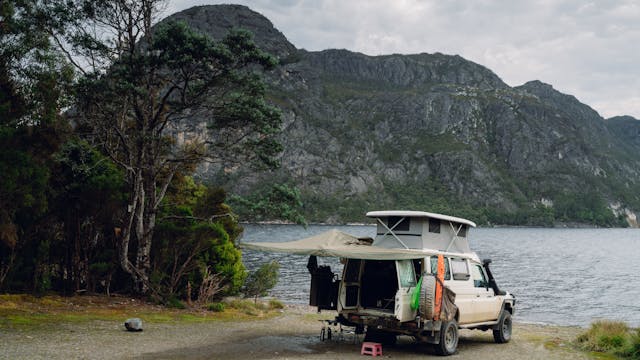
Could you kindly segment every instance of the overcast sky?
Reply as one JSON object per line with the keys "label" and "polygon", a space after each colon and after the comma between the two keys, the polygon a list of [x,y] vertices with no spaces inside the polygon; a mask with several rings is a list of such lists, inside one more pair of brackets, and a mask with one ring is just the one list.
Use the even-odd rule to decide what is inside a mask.
{"label": "overcast sky", "polygon": [[[232,3],[244,4],[265,16],[297,47],[312,51],[333,48],[342,48],[371,55],[398,53],[435,53],[456,54],[489,68],[512,87],[536,79],[550,84],[560,91],[573,95],[596,110],[605,118],[618,115],[632,115],[640,120],[640,0],[602,0],[598,1],[576,0],[542,0],[530,1],[508,0],[237,0]],[[229,1],[191,0],[169,0],[167,14],[197,5],[224,3]]]}

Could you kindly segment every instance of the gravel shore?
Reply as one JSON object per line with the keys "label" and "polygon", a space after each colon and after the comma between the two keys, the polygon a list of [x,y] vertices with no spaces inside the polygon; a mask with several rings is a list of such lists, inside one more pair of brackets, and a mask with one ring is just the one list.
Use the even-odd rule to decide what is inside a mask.
{"label": "gravel shore", "polygon": [[[20,330],[0,328],[0,359],[361,359],[360,344],[354,344],[352,334],[339,340],[321,341],[319,337],[321,325],[320,319],[331,319],[334,315],[330,311],[317,316],[313,308],[302,306],[287,306],[279,316],[261,320],[159,323],[145,323],[144,332],[134,333],[125,331],[122,323],[107,321],[93,321],[57,324],[38,329]],[[458,350],[453,359],[587,359],[588,355],[572,349],[569,344],[582,329],[575,327],[546,326],[515,323],[512,342],[505,344],[494,344],[491,332],[462,331]],[[401,337],[397,345],[384,347],[383,356],[387,358],[416,359],[434,355],[427,346],[416,344],[408,337]]]}

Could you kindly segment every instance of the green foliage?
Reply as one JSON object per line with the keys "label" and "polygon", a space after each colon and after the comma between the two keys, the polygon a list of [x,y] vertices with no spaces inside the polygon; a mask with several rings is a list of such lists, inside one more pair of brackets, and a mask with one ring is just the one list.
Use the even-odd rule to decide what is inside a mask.
{"label": "green foliage", "polygon": [[438,153],[453,152],[460,152],[468,149],[468,145],[462,143],[451,133],[440,134],[436,135],[421,131],[412,135],[413,140],[410,144],[400,143],[395,139],[385,142],[375,142],[375,153],[380,154],[380,158],[387,163],[394,163],[400,160],[409,162],[412,161],[421,161],[426,156]]}
{"label": "green foliage", "polygon": [[41,241],[38,245],[35,262],[36,266],[35,272],[34,287],[34,293],[38,295],[44,295],[47,291],[51,289],[51,276],[49,266],[50,259],[49,257],[50,249],[50,245],[49,241]]}
{"label": "green foliage", "polygon": [[629,344],[627,348],[623,351],[624,355],[632,359],[640,359],[640,328],[636,329],[635,333],[631,335]]}
{"label": "green foliage", "polygon": [[169,308],[181,309],[185,309],[186,307],[184,303],[177,298],[175,297],[169,297],[166,301],[165,305]]}
{"label": "green foliage", "polygon": [[617,321],[602,320],[592,323],[589,329],[581,334],[576,339],[576,344],[582,349],[589,351],[605,353],[631,359],[640,359],[640,328],[633,331],[624,323]]}
{"label": "green foliage", "polygon": [[554,199],[554,206],[558,219],[562,221],[574,221],[584,223],[589,223],[601,226],[620,226],[624,224],[612,212],[607,206],[602,196],[596,193],[575,193],[571,194],[563,194]]}
{"label": "green foliage", "polygon": [[[53,29],[54,35],[64,38],[74,52],[95,68],[84,72],[76,87],[76,121],[89,135],[92,142],[103,146],[106,152],[127,172],[128,204],[130,208],[123,212],[120,263],[134,281],[134,289],[142,294],[149,291],[149,277],[153,271],[149,252],[155,240],[156,218],[167,188],[174,178],[193,173],[201,160],[212,159],[223,164],[247,162],[268,168],[277,166],[276,154],[283,150],[274,137],[280,130],[281,116],[278,110],[264,101],[266,88],[258,71],[276,66],[276,60],[256,46],[250,33],[240,30],[232,30],[221,40],[217,41],[191,28],[184,22],[167,20],[151,26],[161,11],[162,1],[129,2],[115,1],[87,2],[83,0],[51,0],[44,8],[51,14],[69,14],[72,24],[62,29]],[[191,251],[189,245],[195,245],[198,252],[204,248],[214,248],[222,258],[211,266],[228,277],[232,291],[238,287],[240,266],[229,263],[239,261],[239,255],[234,254],[233,239],[220,235],[214,225],[198,227],[192,222],[165,224],[165,232],[175,232],[180,227],[194,235],[183,236],[180,242],[184,246],[180,264],[170,271],[168,263],[156,264],[155,285],[163,283],[173,292],[191,269],[194,258],[184,251]],[[183,142],[177,141],[165,130],[180,126],[193,114],[205,114],[210,121],[207,134],[201,138]],[[171,210],[170,216],[195,219],[191,204],[184,203]],[[161,254],[168,247],[156,246],[157,253]],[[206,238],[213,239],[208,246],[204,244]],[[95,35],[95,26],[103,31]]]}
{"label": "green foliage", "polygon": [[[150,27],[162,1],[126,3],[119,1],[52,0],[4,2],[0,3],[0,173],[4,176],[0,185],[0,286],[43,293],[49,289],[72,291],[81,289],[109,291],[110,283],[127,284],[127,277],[145,277],[152,266],[144,261],[117,258],[119,254],[153,261],[152,282],[166,298],[185,295],[188,280],[196,292],[206,276],[220,275],[229,293],[238,292],[246,275],[235,241],[242,231],[231,209],[224,202],[226,194],[222,190],[205,188],[187,177],[205,156],[224,162],[249,160],[263,167],[276,167],[275,155],[282,149],[273,136],[280,130],[280,111],[264,102],[266,88],[258,71],[276,66],[276,59],[258,49],[247,31],[234,31],[218,42],[180,22],[163,22],[152,31]],[[198,111],[208,111],[211,119],[207,147],[197,141],[179,144],[162,129]],[[59,113],[70,107],[79,138],[69,136],[70,129]],[[159,242],[152,245],[153,257],[145,253],[147,236]],[[132,225],[138,221],[144,229],[138,239]],[[168,201],[164,201],[164,186],[173,181]],[[121,264],[135,263],[135,272],[126,266],[118,272],[118,259]],[[83,63],[84,69],[76,65],[77,75],[67,61]],[[153,237],[156,216],[160,220],[158,236]],[[96,35],[91,26],[98,24],[104,32]],[[52,42],[66,47],[65,56]],[[121,31],[129,26],[136,32]],[[136,285],[149,283],[137,280]]]}
{"label": "green foliage", "polygon": [[124,174],[114,163],[85,141],[73,138],[63,144],[58,152],[53,155],[56,177],[52,179],[55,195],[51,210],[60,220],[64,228],[67,241],[62,242],[55,248],[54,255],[75,260],[64,265],[66,276],[62,276],[59,280],[64,289],[71,288],[79,291],[78,287],[87,288],[92,291],[101,290],[109,293],[110,279],[116,268],[117,258],[114,229],[116,225],[118,213],[126,199]]}
{"label": "green foliage", "polygon": [[[26,119],[32,125],[52,124],[58,120],[59,109],[67,104],[67,91],[73,76],[73,72],[67,62],[63,60],[60,52],[55,50],[51,42],[50,34],[44,25],[54,25],[54,19],[46,19],[42,17],[38,2],[34,1],[4,1],[0,6],[0,17],[2,21],[0,28],[0,91],[0,111],[3,115],[0,122],[14,126],[23,125]],[[63,19],[55,19],[59,25]]]}
{"label": "green foliage", "polygon": [[[436,179],[428,178],[419,181],[383,182],[384,192],[370,190],[359,194],[344,194],[340,193],[319,195],[308,192],[301,194],[304,205],[303,214],[312,221],[323,221],[327,219],[340,222],[365,222],[364,213],[372,209],[392,208],[397,209],[415,209],[447,214],[472,220],[478,224],[526,226],[553,226],[558,223],[583,223],[606,227],[624,227],[628,226],[624,218],[615,216],[601,196],[595,193],[582,194],[576,193],[566,193],[555,196],[547,195],[554,203],[552,207],[535,202],[527,202],[526,198],[514,198],[513,202],[517,204],[517,208],[510,210],[494,206],[473,203],[467,198],[462,198]],[[512,184],[517,188],[524,185]],[[536,194],[538,200],[541,194]]]}
{"label": "green foliage", "polygon": [[56,260],[47,252],[55,246],[55,222],[48,213],[52,199],[50,184],[53,165],[51,154],[55,152],[66,136],[68,129],[60,114],[60,109],[68,104],[68,88],[73,75],[67,64],[53,48],[47,30],[43,27],[38,12],[37,1],[5,1],[0,4],[0,105],[0,173],[2,177],[0,184],[0,287],[14,288],[42,293],[52,287],[52,265],[48,262]]}
{"label": "green foliage", "polygon": [[487,219],[484,209],[458,199],[459,198],[436,180],[427,178],[420,182],[415,181],[393,182],[389,181],[383,183],[384,191],[369,190],[359,194],[349,194],[320,195],[308,193],[303,194],[304,203],[312,205],[304,207],[305,215],[314,220],[322,220],[329,219],[333,221],[362,223],[369,221],[363,214],[374,209],[408,209],[438,212],[470,219],[479,223],[485,223]]}
{"label": "green foliage", "polygon": [[233,294],[238,292],[246,276],[246,271],[241,259],[241,253],[220,224],[211,224],[208,228],[217,230],[221,236],[210,239],[209,247],[201,254],[200,261],[210,265],[214,273],[222,275],[225,279],[229,294]]}
{"label": "green foliage", "polygon": [[246,197],[242,197],[237,195],[231,197],[230,202],[236,211],[245,219],[251,221],[267,221],[280,219],[292,222],[298,224],[305,224],[306,222],[300,211],[303,204],[300,198],[300,193],[297,189],[284,184],[275,184],[272,187],[257,191]]}
{"label": "green foliage", "polygon": [[225,310],[226,306],[224,303],[220,302],[214,302],[216,303],[211,303],[207,305],[207,310],[215,312],[222,312]]}
{"label": "green foliage", "polygon": [[[124,174],[114,163],[85,141],[77,139],[71,139],[53,156],[59,167],[57,174],[63,178],[63,191],[75,199],[86,201],[81,207],[89,206],[89,202],[102,206],[106,199],[123,199]],[[104,194],[104,201],[96,201],[99,194]]]}
{"label": "green foliage", "polygon": [[270,299],[269,302],[269,307],[272,309],[282,309],[284,308],[284,304],[280,301],[276,299]]}
{"label": "green foliage", "polygon": [[254,302],[257,302],[257,297],[267,295],[269,290],[273,288],[277,284],[280,265],[276,260],[262,264],[259,268],[249,274],[244,286],[244,293],[246,297],[254,297]]}
{"label": "green foliage", "polygon": [[266,304],[262,302],[240,299],[231,299],[229,300],[225,300],[226,305],[231,309],[235,309],[245,314],[253,316],[260,316],[273,309],[270,304]]}
{"label": "green foliage", "polygon": [[154,282],[162,296],[186,295],[187,281],[191,282],[194,291],[199,288],[203,280],[202,269],[206,268],[210,273],[222,276],[223,280],[222,286],[226,287],[225,293],[232,294],[239,290],[246,276],[246,271],[242,262],[240,250],[235,246],[235,241],[242,231],[229,207],[224,203],[226,195],[223,190],[216,188],[208,188],[194,182],[191,177],[180,177],[175,179],[161,207],[152,254]]}
{"label": "green foliage", "polygon": [[0,187],[0,204],[2,204],[0,215],[5,222],[14,217],[22,214],[29,213],[33,216],[40,216],[47,208],[47,191],[46,187],[49,177],[49,169],[43,164],[35,159],[35,155],[25,148],[24,144],[30,140],[30,136],[23,132],[14,132],[12,137],[0,135],[0,173],[4,174]]}

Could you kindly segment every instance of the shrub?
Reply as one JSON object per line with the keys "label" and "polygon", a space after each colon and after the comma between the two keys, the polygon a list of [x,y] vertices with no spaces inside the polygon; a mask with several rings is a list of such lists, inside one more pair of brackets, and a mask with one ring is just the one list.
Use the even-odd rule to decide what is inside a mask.
{"label": "shrub", "polygon": [[231,299],[233,300],[225,300],[226,305],[230,307],[231,308],[244,311],[255,308],[254,304],[249,300],[235,299]]}
{"label": "shrub", "polygon": [[257,308],[257,304],[255,304],[249,300],[234,299],[226,303],[229,307],[241,311],[246,314],[251,315],[259,315],[260,313],[259,309]]}
{"label": "shrub", "polygon": [[269,299],[269,307],[272,309],[282,309],[284,308],[284,304],[280,301],[275,299],[271,299],[270,301]]}
{"label": "shrub", "polygon": [[636,359],[640,359],[640,328],[635,330],[637,331],[631,336],[629,344],[625,350],[624,355],[630,357],[628,358]]}
{"label": "shrub", "polygon": [[629,327],[623,322],[606,320],[601,320],[593,323],[587,331],[579,335],[576,340],[580,348],[590,351],[601,352],[616,354],[620,354],[628,349],[631,338],[629,331]]}
{"label": "shrub", "polygon": [[257,303],[258,296],[266,296],[269,290],[273,288],[277,283],[280,264],[275,260],[270,262],[262,264],[259,268],[251,273],[247,278],[245,285],[245,297],[254,297],[254,303]]}
{"label": "shrub", "polygon": [[210,311],[217,312],[222,312],[225,310],[226,306],[224,303],[218,302],[214,302],[216,303],[211,303],[207,305],[207,309]]}
{"label": "shrub", "polygon": [[169,308],[181,309],[185,309],[186,307],[182,301],[175,297],[171,297],[166,300],[165,305]]}

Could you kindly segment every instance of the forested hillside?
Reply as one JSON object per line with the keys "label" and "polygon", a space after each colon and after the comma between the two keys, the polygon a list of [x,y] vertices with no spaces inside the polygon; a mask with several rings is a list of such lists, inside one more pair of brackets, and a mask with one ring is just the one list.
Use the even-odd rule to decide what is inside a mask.
{"label": "forested hillside", "polygon": [[[268,75],[268,98],[283,111],[284,127],[279,139],[285,149],[279,159],[283,166],[267,173],[245,166],[212,166],[201,168],[200,176],[208,182],[222,184],[233,193],[254,198],[271,192],[274,184],[285,184],[300,191],[306,219],[318,222],[365,221],[364,212],[377,209],[410,209],[442,212],[468,217],[482,224],[549,225],[561,223],[577,223],[611,226],[634,225],[640,206],[640,170],[638,121],[632,118],[605,120],[595,111],[572,96],[557,92],[551,85],[533,81],[511,88],[489,69],[458,56],[435,54],[369,56],[344,50],[306,51],[295,47],[261,15],[243,6],[218,5],[191,8],[169,18],[184,20],[200,31],[217,38],[233,27],[246,28],[256,34],[257,45],[279,56],[280,65]],[[254,214],[250,207],[240,207],[239,211],[256,219],[268,220],[268,215]],[[202,119],[193,117],[189,124],[196,124]]]}

